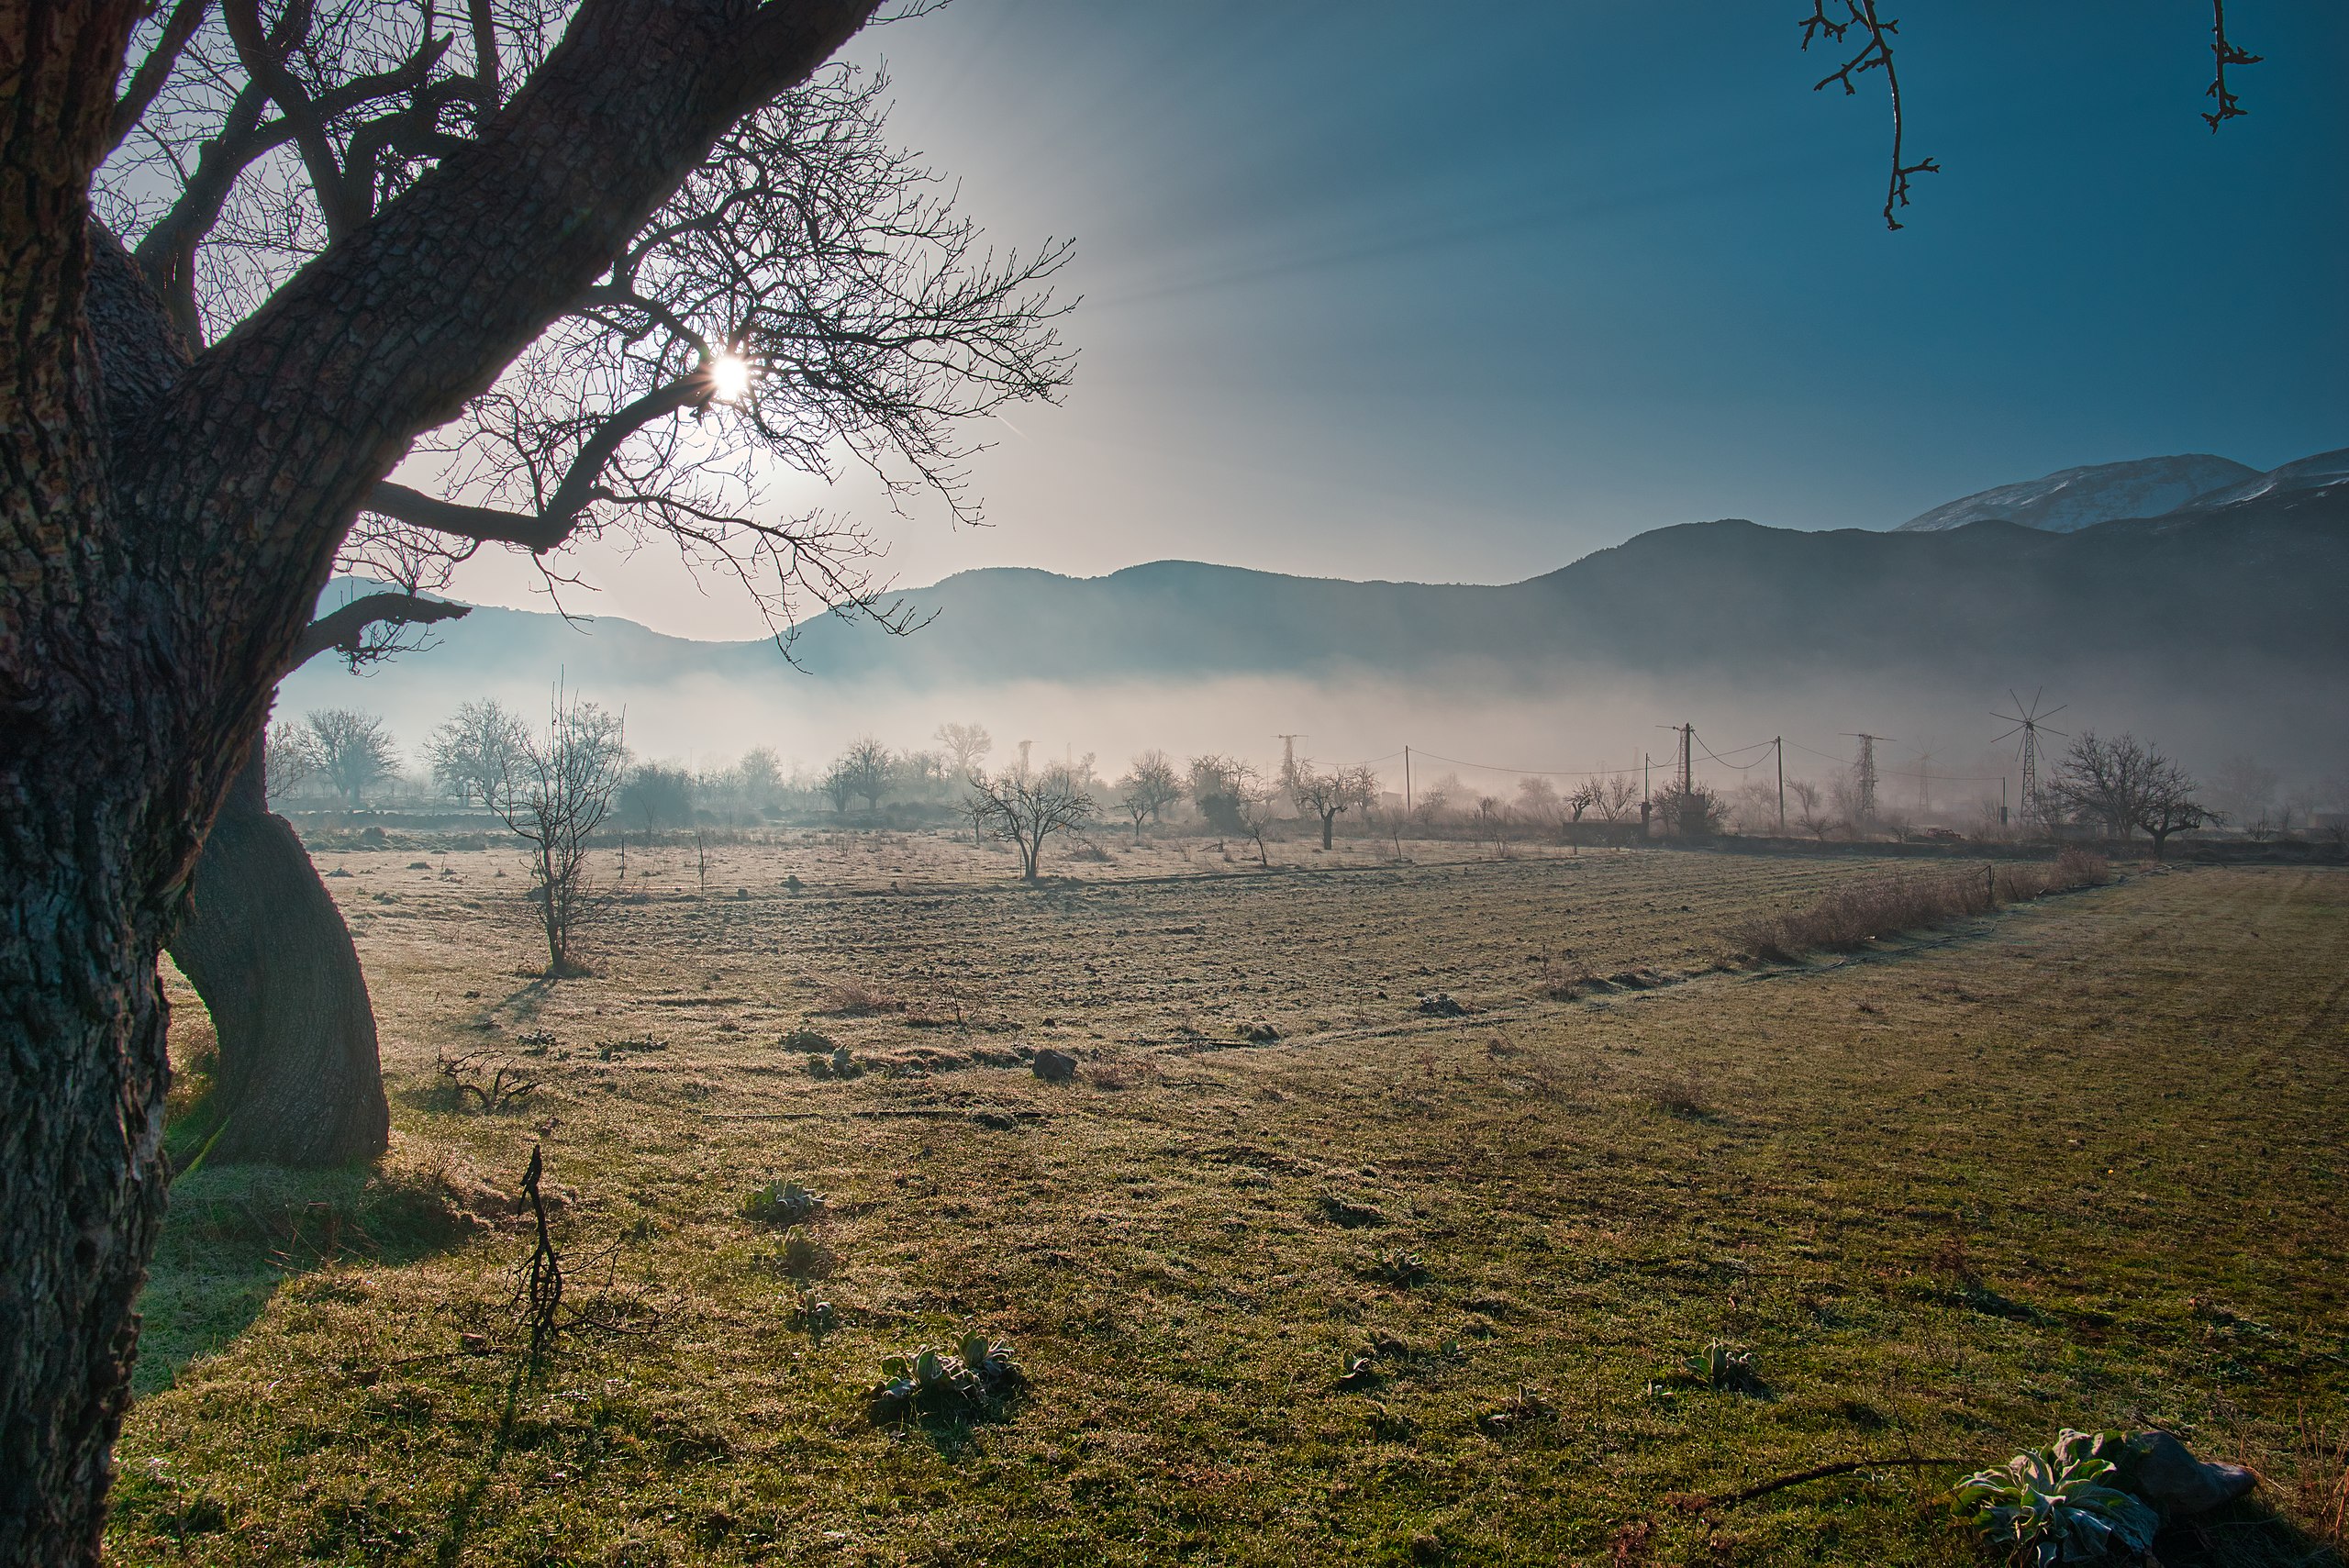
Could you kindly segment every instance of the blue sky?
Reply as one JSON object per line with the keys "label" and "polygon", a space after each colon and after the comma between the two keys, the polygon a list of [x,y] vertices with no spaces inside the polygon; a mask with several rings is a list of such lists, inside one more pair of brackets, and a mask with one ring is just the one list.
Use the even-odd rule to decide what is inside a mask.
{"label": "blue sky", "polygon": [[[1791,527],[1888,527],[1956,495],[2079,463],[2199,450],[2264,466],[2349,442],[2349,290],[2343,290],[2349,8],[2334,0],[2233,0],[2230,30],[2266,62],[2235,73],[2249,115],[2213,136],[2198,117],[2210,72],[2208,6],[2189,0],[1896,0],[1911,152],[1939,159],[1896,235],[1881,223],[1888,111],[1877,79],[1854,98],[1809,90],[1831,61],[1798,50],[1798,3],[1392,5],[1384,0],[958,0],[940,14],[868,33],[853,53],[891,72],[898,136],[961,181],[963,206],[1008,243],[1073,236],[1079,377],[1064,408],[1016,412],[975,472],[993,528],[953,531],[933,514],[877,519],[907,584],[986,563],[1092,573],[1168,555],[1341,576],[1500,582],[1540,573],[1653,526],[1728,515]],[[757,628],[641,555],[627,567],[587,560],[602,609],[704,635]],[[490,569],[466,587],[518,603],[522,576]]]}

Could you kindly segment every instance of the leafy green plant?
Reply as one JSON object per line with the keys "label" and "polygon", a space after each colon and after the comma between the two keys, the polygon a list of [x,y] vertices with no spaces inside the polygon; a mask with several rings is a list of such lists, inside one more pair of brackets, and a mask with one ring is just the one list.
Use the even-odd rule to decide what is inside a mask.
{"label": "leafy green plant", "polygon": [[2120,1432],[2087,1433],[2066,1428],[2051,1448],[2014,1455],[2005,1465],[1979,1472],[1960,1483],[1954,1493],[1959,1512],[1992,1544],[2006,1551],[2011,1562],[2033,1568],[2100,1561],[2114,1548],[2141,1553],[2150,1548],[2160,1521],[2154,1509],[2112,1484],[2124,1442]]}
{"label": "leafy green plant", "polygon": [[830,1037],[813,1029],[799,1027],[782,1036],[779,1044],[782,1050],[815,1054],[828,1054],[834,1049],[835,1043]]}
{"label": "leafy green plant", "polygon": [[823,1195],[804,1188],[795,1182],[777,1179],[751,1192],[743,1206],[743,1213],[751,1219],[787,1228],[808,1221],[823,1211],[827,1205]]}
{"label": "leafy green plant", "polygon": [[953,1353],[924,1346],[909,1355],[890,1356],[881,1363],[882,1379],[867,1395],[868,1412],[876,1423],[902,1422],[916,1417],[966,1418],[997,1410],[1026,1381],[1009,1345],[974,1331],[965,1334]]}

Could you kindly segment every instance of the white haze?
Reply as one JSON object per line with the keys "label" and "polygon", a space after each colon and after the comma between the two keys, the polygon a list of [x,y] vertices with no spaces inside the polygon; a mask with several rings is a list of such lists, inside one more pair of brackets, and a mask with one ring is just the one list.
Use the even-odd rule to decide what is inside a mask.
{"label": "white haze", "polygon": [[[1733,694],[1617,670],[1562,670],[1548,689],[1528,689],[1523,673],[1452,671],[1417,680],[1264,676],[1088,683],[1018,680],[912,688],[887,679],[851,682],[785,673],[752,682],[700,674],[674,681],[573,687],[574,695],[625,711],[629,746],[640,757],[720,768],[754,747],[770,748],[790,766],[819,768],[855,737],[873,734],[896,750],[927,749],[941,721],[979,722],[994,735],[998,766],[1029,740],[1039,761],[1094,754],[1103,776],[1115,779],[1136,751],[1157,747],[1180,759],[1212,751],[1276,765],[1288,732],[1301,753],[1327,765],[1374,761],[1388,789],[1401,790],[1407,744],[1419,786],[1451,773],[1476,794],[1513,795],[1519,770],[1560,774],[1640,768],[1643,752],[1667,770],[1677,741],[1665,725],[1696,725],[1698,778],[1725,786],[1775,778],[1772,752],[1753,744],[1784,735],[1787,777],[1827,781],[1849,769],[1861,729],[1889,738],[1876,749],[1884,802],[1903,813],[1969,823],[2017,773],[2017,753],[1990,711],[2009,706],[2005,687],[1890,679],[1793,677]],[[2317,714],[2277,671],[2243,671],[2200,696],[2152,691],[2119,667],[2102,676],[2075,674],[2045,696],[2062,730],[2129,731],[2159,743],[2207,779],[2234,756],[2254,757],[2305,795],[2349,769],[2343,713]],[[321,661],[290,677],[280,694],[280,714],[350,706],[384,716],[412,772],[429,734],[463,700],[492,697],[527,715],[544,715],[559,670],[468,670],[429,652],[358,678]],[[1748,766],[1742,773],[1707,759],[1706,751]],[[1918,773],[1933,774],[1920,808]]]}

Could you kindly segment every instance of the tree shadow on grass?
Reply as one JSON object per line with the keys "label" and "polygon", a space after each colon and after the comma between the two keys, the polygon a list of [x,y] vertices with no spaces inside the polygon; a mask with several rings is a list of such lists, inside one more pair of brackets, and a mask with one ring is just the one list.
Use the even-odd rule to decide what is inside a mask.
{"label": "tree shadow on grass", "polygon": [[374,1165],[320,1171],[197,1163],[173,1182],[165,1219],[139,1304],[143,1321],[133,1393],[143,1396],[169,1386],[190,1360],[219,1350],[250,1325],[286,1279],[336,1263],[403,1264],[462,1243],[482,1228],[438,1171],[400,1168],[388,1160]]}
{"label": "tree shadow on grass", "polygon": [[460,1562],[482,1498],[500,1469],[515,1435],[520,1392],[530,1374],[530,1363],[518,1356],[513,1366],[498,1423],[484,1451],[478,1472],[451,1503],[447,1527],[435,1559],[443,1568]]}

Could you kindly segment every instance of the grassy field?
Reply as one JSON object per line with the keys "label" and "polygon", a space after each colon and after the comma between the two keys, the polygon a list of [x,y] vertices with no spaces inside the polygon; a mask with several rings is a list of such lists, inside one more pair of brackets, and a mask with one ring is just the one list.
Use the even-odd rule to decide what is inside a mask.
{"label": "grassy field", "polygon": [[[511,856],[390,850],[319,855],[357,932],[383,1020],[396,1145],[379,1171],[314,1178],[205,1168],[181,1180],[150,1292],[141,1398],[125,1430],[112,1549],[121,1562],[626,1563],[1964,1562],[1980,1560],[1943,1501],[1957,1467],[1878,1468],[1708,1511],[1675,1500],[1838,1460],[1949,1456],[1972,1469],[2071,1427],[2163,1425],[2266,1476],[2261,1504],[2163,1543],[2163,1562],[2316,1562],[2348,1432],[2349,873],[2290,870],[2152,871],[1830,962],[1740,964],[1723,932],[1878,867],[1658,851],[1394,865],[1360,848],[1334,867],[1245,875],[1195,842],[1082,865],[1087,883],[1033,890],[975,881],[1004,862],[940,840],[874,837],[715,851],[657,851],[591,940],[596,977],[543,983]],[[976,1420],[875,1426],[863,1401],[885,1355],[952,1341],[970,1327],[1010,1341],[1028,1386]],[[533,1373],[510,1302],[529,1240],[512,1207],[533,1143],[543,1147],[582,1325]],[[540,1087],[498,1115],[459,1103],[436,1062],[461,1055],[526,1069]],[[791,1233],[742,1214],[751,1189],[781,1177],[826,1194],[826,1212]],[[1752,1353],[1756,1381],[1714,1390],[1686,1370],[1716,1340]],[[1074,1083],[1040,1082],[1021,1054],[1049,1045],[1080,1058]],[[851,1077],[810,1071],[797,1030],[847,1048]],[[174,1025],[178,1051],[200,1059],[206,1027],[191,1004]]]}

